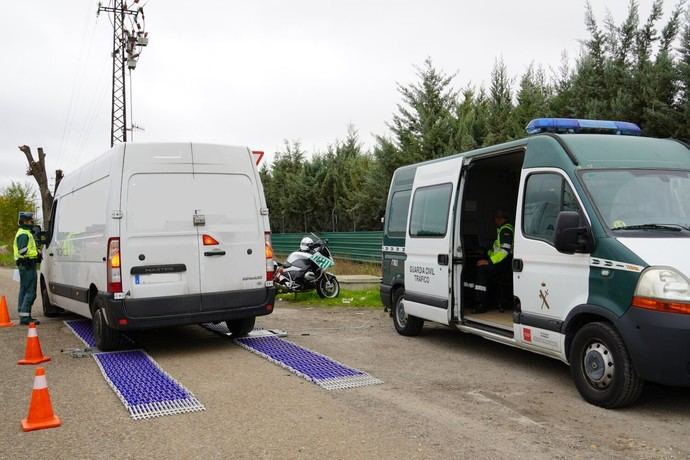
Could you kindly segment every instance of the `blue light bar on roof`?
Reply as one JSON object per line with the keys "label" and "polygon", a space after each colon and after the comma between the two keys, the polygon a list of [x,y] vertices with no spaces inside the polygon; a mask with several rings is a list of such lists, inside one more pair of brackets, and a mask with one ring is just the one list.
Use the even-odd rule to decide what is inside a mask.
{"label": "blue light bar on roof", "polygon": [[536,134],[548,132],[565,134],[566,133],[598,133],[639,136],[642,135],[642,131],[635,123],[619,121],[597,120],[558,118],[538,118],[530,121],[526,128],[528,135]]}

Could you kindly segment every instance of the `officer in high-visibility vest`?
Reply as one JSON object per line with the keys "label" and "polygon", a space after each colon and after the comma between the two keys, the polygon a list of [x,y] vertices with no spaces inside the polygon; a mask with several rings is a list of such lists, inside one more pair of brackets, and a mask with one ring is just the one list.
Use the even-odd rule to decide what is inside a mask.
{"label": "officer in high-visibility vest", "polygon": [[40,252],[32,232],[34,223],[32,212],[20,212],[18,222],[19,228],[15,236],[13,246],[14,254],[14,258],[20,274],[20,287],[18,301],[18,306],[20,321],[21,325],[28,325],[31,321],[39,325],[39,321],[31,317],[31,312],[32,306],[36,298],[37,276],[36,268],[40,260]]}
{"label": "officer in high-visibility vest", "polygon": [[[475,304],[474,313],[481,313],[486,312],[488,307],[489,291],[498,279],[509,276],[508,274],[512,272],[511,266],[512,260],[512,250],[514,234],[513,226],[508,221],[508,214],[501,210],[496,210],[494,214],[494,222],[496,226],[497,235],[492,247],[487,253],[489,259],[482,259],[477,262],[477,270],[476,279],[474,287],[475,293]],[[503,305],[499,304],[499,310],[503,312]]]}

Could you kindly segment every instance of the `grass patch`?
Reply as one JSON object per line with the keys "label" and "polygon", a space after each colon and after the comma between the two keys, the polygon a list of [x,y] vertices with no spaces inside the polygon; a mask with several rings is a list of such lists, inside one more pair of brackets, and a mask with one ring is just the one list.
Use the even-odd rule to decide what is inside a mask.
{"label": "grass patch", "polygon": [[315,291],[299,293],[286,293],[277,295],[276,307],[285,306],[308,306],[331,307],[341,306],[345,307],[372,308],[383,308],[378,289],[358,290],[349,290],[341,289],[339,297],[332,299],[321,299]]}

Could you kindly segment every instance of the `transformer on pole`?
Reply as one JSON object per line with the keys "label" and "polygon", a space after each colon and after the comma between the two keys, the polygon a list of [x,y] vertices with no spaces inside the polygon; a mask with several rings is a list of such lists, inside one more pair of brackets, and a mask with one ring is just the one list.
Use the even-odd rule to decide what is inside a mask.
{"label": "transformer on pole", "polygon": [[[99,3],[97,15],[103,12],[112,13],[113,37],[112,57],[113,61],[111,113],[111,130],[110,143],[111,147],[118,143],[127,142],[127,128],[126,79],[125,69],[135,70],[140,52],[140,48],[148,45],[148,36],[144,29],[144,15],[143,6],[139,6],[139,0],[134,0],[132,9],[128,7],[124,0],[110,0],[108,7]],[[130,27],[128,28],[125,23],[126,18],[130,19]]]}

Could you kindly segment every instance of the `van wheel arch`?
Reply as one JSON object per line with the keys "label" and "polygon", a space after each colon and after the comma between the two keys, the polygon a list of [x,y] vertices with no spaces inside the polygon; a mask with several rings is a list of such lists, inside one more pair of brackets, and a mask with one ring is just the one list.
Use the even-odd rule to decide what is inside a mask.
{"label": "van wheel arch", "polygon": [[56,317],[60,315],[64,310],[56,305],[52,304],[49,298],[47,284],[42,273],[40,276],[40,290],[41,294],[42,308],[44,316],[49,317]]}
{"label": "van wheel arch", "polygon": [[95,311],[95,300],[97,296],[99,291],[97,287],[92,283],[89,288],[88,295],[88,299],[89,307],[92,318],[93,318]]}
{"label": "van wheel arch", "polygon": [[392,314],[394,326],[397,332],[401,335],[410,337],[419,335],[424,325],[424,320],[420,318],[408,315],[404,312],[403,302],[405,290],[401,287],[394,290],[393,294]]}
{"label": "van wheel arch", "polygon": [[574,337],[581,328],[590,323],[595,322],[601,322],[610,323],[615,330],[616,316],[605,308],[594,305],[580,305],[571,310],[564,322],[562,328],[562,332],[565,336],[565,347],[564,352],[567,359],[570,355],[570,351]]}
{"label": "van wheel arch", "polygon": [[405,288],[404,287],[404,283],[399,279],[393,280],[393,282],[390,293],[390,299],[389,301],[390,305],[389,312],[391,318],[394,313],[395,302],[396,298],[400,293],[404,293]]}

